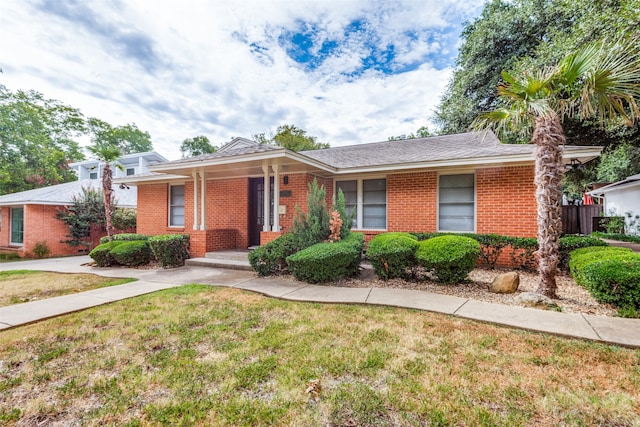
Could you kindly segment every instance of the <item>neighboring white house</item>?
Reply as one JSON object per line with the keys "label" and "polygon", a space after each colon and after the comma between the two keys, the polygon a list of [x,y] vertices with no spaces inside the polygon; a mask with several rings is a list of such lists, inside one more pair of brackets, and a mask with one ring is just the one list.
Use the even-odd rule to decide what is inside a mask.
{"label": "neighboring white house", "polygon": [[[588,194],[594,197],[604,200],[604,212],[607,216],[613,213],[618,216],[626,216],[626,212],[631,212],[632,216],[640,215],[640,174],[636,174],[628,177],[625,179],[591,191]],[[626,218],[627,224],[634,219]]]}
{"label": "neighboring white house", "polygon": [[[158,153],[151,151],[152,152],[135,153],[122,156],[116,163],[120,165],[122,169],[116,167],[112,168],[115,178],[144,174],[148,172],[148,166],[154,165],[169,161]],[[76,172],[78,180],[91,179],[100,179],[101,177],[103,162],[96,160],[87,160],[85,161],[70,163],[69,167]]]}

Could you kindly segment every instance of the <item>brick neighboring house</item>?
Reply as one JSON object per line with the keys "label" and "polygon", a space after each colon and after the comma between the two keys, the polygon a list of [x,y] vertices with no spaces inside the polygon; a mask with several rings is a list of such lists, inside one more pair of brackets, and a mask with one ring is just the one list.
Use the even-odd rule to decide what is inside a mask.
{"label": "brick neighboring house", "polygon": [[[102,189],[101,177],[102,165],[97,159],[69,164],[79,176],[79,180],[61,184],[0,196],[0,253],[15,252],[21,257],[31,255],[37,242],[44,242],[50,250],[50,256],[76,255],[84,250],[79,247],[72,247],[64,242],[69,231],[63,222],[55,218],[57,210],[71,204],[74,195],[80,194],[83,188]],[[156,152],[148,152],[123,156],[118,162],[125,169],[122,173],[116,168],[115,176],[125,176],[128,173],[148,173],[147,166],[168,161]],[[137,188],[133,187],[129,188],[113,185],[118,208],[137,208]],[[97,243],[102,234],[94,236],[94,247]]]}
{"label": "brick neighboring house", "polygon": [[[385,231],[433,232],[438,231],[492,233],[514,236],[535,236],[537,231],[534,177],[534,145],[502,145],[494,133],[468,133],[346,146],[297,153],[278,147],[258,144],[244,138],[236,138],[215,153],[161,164],[149,168],[150,173],[116,181],[138,186],[138,232],[145,234],[190,233],[192,256],[203,256],[207,252],[248,247],[264,244],[292,227],[296,205],[306,210],[307,185],[315,178],[326,187],[328,206],[338,188],[344,192],[348,208],[357,212],[353,230],[362,231],[368,238]],[[564,158],[567,163],[574,159],[586,162],[600,155],[601,147],[564,146]]]}

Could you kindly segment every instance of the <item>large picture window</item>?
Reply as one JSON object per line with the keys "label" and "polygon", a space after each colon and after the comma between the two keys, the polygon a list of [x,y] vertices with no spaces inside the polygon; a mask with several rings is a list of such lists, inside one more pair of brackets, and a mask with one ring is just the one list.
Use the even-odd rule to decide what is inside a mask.
{"label": "large picture window", "polygon": [[10,240],[10,244],[17,245],[24,245],[24,210],[21,206],[20,208],[11,208],[11,217]]}
{"label": "large picture window", "polygon": [[459,175],[441,175],[439,178],[439,202],[438,227],[440,231],[450,231],[471,232],[475,231],[475,178],[474,174],[461,174]]}
{"label": "large picture window", "polygon": [[169,226],[176,227],[184,227],[185,223],[185,185],[173,185],[169,187],[170,191],[169,204]]}
{"label": "large picture window", "polygon": [[383,230],[387,228],[387,210],[386,181],[385,177],[380,179],[362,179],[336,182],[336,192],[341,189],[345,196],[345,203],[348,215],[355,211],[353,228],[360,229],[370,229]]}

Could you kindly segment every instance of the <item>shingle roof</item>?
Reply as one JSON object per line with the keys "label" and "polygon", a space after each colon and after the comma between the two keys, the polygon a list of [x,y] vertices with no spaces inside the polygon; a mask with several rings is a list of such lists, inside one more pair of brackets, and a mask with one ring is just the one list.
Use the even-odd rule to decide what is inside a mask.
{"label": "shingle roof", "polygon": [[526,145],[509,145],[503,144],[491,133],[465,133],[459,134],[362,144],[301,152],[299,153],[337,168],[346,168],[421,162],[456,159],[499,156],[513,154],[526,154],[532,152],[533,147]]}
{"label": "shingle roof", "polygon": [[259,144],[257,143],[252,146],[226,150],[184,159],[181,159],[165,163],[161,166],[185,163],[192,163],[224,158],[265,152],[279,150],[284,150],[283,148],[265,144]]}
{"label": "shingle roof", "polygon": [[[97,189],[101,189],[102,185],[100,180],[85,179],[36,189],[19,192],[0,196],[0,205],[40,204],[53,205],[70,205],[74,195],[80,194],[83,187]],[[122,189],[115,184],[113,188],[118,207],[136,208],[137,204],[137,188],[132,186],[128,189]]]}

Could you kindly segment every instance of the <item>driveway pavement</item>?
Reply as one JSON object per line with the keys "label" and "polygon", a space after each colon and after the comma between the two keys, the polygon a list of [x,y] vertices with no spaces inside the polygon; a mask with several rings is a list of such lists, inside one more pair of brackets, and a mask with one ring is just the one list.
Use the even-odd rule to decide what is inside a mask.
{"label": "driveway pavement", "polygon": [[74,273],[91,273],[108,277],[129,277],[138,278],[136,282],[0,308],[0,330],[14,327],[108,303],[189,283],[198,283],[237,288],[255,292],[272,297],[295,301],[381,305],[423,310],[517,328],[574,338],[585,339],[640,349],[640,320],[557,312],[503,305],[421,291],[383,288],[353,288],[313,285],[275,278],[258,278],[253,272],[216,268],[192,266],[163,270],[145,270],[118,268],[98,268],[85,265],[91,261],[87,255],[43,260],[34,260],[0,264],[0,270],[26,269]]}

